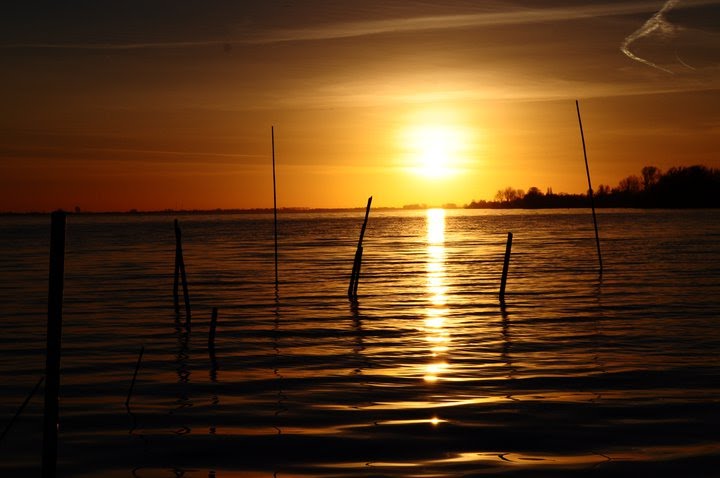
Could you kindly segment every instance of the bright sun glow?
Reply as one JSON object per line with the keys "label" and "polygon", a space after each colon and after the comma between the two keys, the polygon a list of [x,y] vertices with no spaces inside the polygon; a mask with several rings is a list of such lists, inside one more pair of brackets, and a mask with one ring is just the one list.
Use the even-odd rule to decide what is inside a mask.
{"label": "bright sun glow", "polygon": [[401,146],[405,153],[405,164],[413,173],[428,178],[444,178],[458,174],[464,169],[472,145],[471,136],[467,128],[454,124],[430,123],[422,123],[408,126],[401,135]]}

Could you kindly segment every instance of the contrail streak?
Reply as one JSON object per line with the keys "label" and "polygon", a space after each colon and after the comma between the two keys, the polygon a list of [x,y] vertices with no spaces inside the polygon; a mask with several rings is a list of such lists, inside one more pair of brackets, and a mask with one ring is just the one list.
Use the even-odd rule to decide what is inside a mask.
{"label": "contrail streak", "polygon": [[659,11],[650,18],[638,29],[624,39],[621,46],[621,51],[631,59],[640,62],[657,69],[668,73],[673,74],[671,70],[662,67],[650,61],[636,55],[629,49],[630,45],[636,41],[653,33],[658,33],[662,35],[670,35],[673,31],[673,27],[665,18],[665,14],[681,2],[678,0],[668,0]]}
{"label": "contrail streak", "polygon": [[[561,7],[490,10],[484,12],[449,15],[423,16],[413,16],[375,20],[364,20],[316,25],[307,25],[299,28],[274,30],[260,29],[245,31],[243,35],[237,38],[212,39],[200,39],[188,41],[174,41],[105,43],[100,41],[75,43],[52,42],[44,43],[12,43],[0,44],[0,49],[56,49],[79,50],[128,50],[184,48],[215,46],[223,47],[234,44],[247,45],[326,40],[361,37],[384,34],[398,34],[422,31],[433,31],[472,28],[537,24],[641,13],[654,10],[657,0],[632,0],[632,1],[604,3],[599,2]],[[720,0],[693,0],[699,5],[720,3]]]}
{"label": "contrail streak", "polygon": [[682,65],[691,70],[697,70],[696,68],[690,65],[683,60],[676,52],[676,58]]}

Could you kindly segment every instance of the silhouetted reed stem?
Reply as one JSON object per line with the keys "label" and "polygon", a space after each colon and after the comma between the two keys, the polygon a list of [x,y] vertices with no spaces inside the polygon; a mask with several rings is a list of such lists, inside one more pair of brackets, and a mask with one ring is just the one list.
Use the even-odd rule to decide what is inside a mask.
{"label": "silhouetted reed stem", "polygon": [[510,259],[513,235],[512,232],[508,232],[507,240],[502,273],[499,296],[500,302],[503,306],[505,302],[504,298]]}
{"label": "silhouetted reed stem", "polygon": [[36,393],[43,381],[45,377],[43,375],[39,380],[29,394],[8,423],[0,436],[0,444],[9,431],[17,418],[20,416],[29,402]]}
{"label": "silhouetted reed stem", "polygon": [[361,230],[355,256],[354,259],[350,282],[348,289],[348,298],[351,300],[357,300],[357,293],[362,257],[363,249],[362,244],[369,216],[372,200],[372,196],[370,196],[367,203],[364,221]]}
{"label": "silhouetted reed stem", "polygon": [[48,307],[45,384],[44,426],[42,464],[42,478],[54,478],[56,474],[59,406],[60,366],[61,348],[62,314],[64,279],[64,262],[65,240],[66,214],[60,210],[51,214],[51,236],[49,278]]}
{"label": "silhouetted reed stem", "polygon": [[125,403],[126,407],[129,407],[129,405],[134,388],[138,372],[141,365],[142,360],[144,352],[144,344],[140,350],[138,358],[134,372]]}
{"label": "silhouetted reed stem", "polygon": [[178,281],[179,277],[180,277],[182,283],[186,313],[186,325],[189,329],[191,322],[191,310],[188,287],[186,274],[183,256],[182,245],[181,230],[177,219],[175,219],[174,224],[176,243],[175,270],[174,281],[174,301],[176,314],[179,315]]}
{"label": "silhouetted reed stem", "polygon": [[354,283],[353,288],[352,297],[357,299],[357,293],[361,269],[363,250],[363,246],[359,246],[357,253],[357,264]]}
{"label": "silhouetted reed stem", "polygon": [[603,268],[600,245],[599,235],[593,196],[593,190],[591,185],[591,181],[585,143],[583,127],[580,113],[578,100],[576,100],[576,107],[581,135],[581,136],[588,183],[588,193],[590,201],[592,213],[597,250],[599,265],[599,271],[602,275]]}
{"label": "silhouetted reed stem", "polygon": [[277,210],[276,187],[275,158],[274,126],[271,126],[271,137],[272,157],[273,179],[273,196],[274,228],[274,249],[275,271],[275,283],[276,291],[279,287],[278,262],[278,233]]}
{"label": "silhouetted reed stem", "polygon": [[216,328],[218,313],[218,308],[213,306],[209,330],[208,339],[208,351],[213,358],[215,354],[215,344]]}
{"label": "silhouetted reed stem", "polygon": [[[218,308],[214,307],[212,310],[212,314],[210,324],[208,338],[208,352],[210,363],[210,378],[212,382],[217,382],[217,377],[218,365],[215,352],[215,343],[216,329],[218,314]],[[215,433],[214,427],[211,427],[211,433]],[[214,401],[219,400],[215,394]]]}
{"label": "silhouetted reed stem", "polygon": [[357,283],[357,279],[360,261],[361,261],[360,254],[361,256],[360,247],[358,247],[354,256],[353,264],[350,281],[348,289],[348,298],[352,300],[355,296],[356,289],[355,284]]}

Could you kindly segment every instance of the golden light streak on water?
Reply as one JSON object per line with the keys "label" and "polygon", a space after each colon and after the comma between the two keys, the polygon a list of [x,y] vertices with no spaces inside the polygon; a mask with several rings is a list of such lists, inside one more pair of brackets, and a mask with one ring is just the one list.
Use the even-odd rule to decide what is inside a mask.
{"label": "golden light streak on water", "polygon": [[443,208],[427,209],[427,229],[428,245],[443,245],[445,240],[445,212]]}
{"label": "golden light streak on water", "polygon": [[430,356],[433,360],[425,366],[424,381],[430,383],[437,382],[440,376],[448,370],[449,366],[444,356],[449,352],[450,337],[445,327],[448,310],[445,306],[447,302],[447,295],[445,261],[445,211],[441,209],[428,209],[426,217],[427,236],[426,291],[429,303],[425,311],[426,317],[424,322],[425,326],[426,340],[430,346]]}

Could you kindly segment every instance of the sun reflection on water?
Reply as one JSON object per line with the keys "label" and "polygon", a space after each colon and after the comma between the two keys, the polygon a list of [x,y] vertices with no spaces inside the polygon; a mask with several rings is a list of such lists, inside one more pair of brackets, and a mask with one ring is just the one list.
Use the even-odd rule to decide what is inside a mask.
{"label": "sun reflection on water", "polygon": [[449,349],[450,337],[445,327],[448,310],[446,294],[447,292],[445,262],[445,211],[441,209],[429,209],[426,216],[427,232],[427,261],[426,265],[427,279],[426,289],[429,303],[425,311],[425,339],[428,343],[430,352],[431,360],[425,367],[424,380],[429,383],[436,382],[442,374],[446,372],[449,366],[444,356]]}

